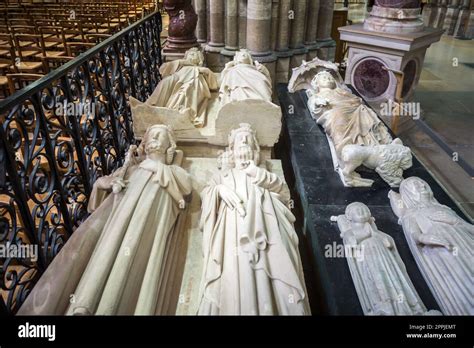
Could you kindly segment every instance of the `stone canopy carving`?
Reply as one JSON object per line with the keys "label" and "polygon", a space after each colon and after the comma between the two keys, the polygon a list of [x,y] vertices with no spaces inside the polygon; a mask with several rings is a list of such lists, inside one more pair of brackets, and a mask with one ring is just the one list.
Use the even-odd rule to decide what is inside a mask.
{"label": "stone canopy carving", "polygon": [[322,60],[316,57],[312,60],[308,62],[304,61],[299,67],[293,68],[292,74],[290,80],[288,84],[288,90],[290,93],[294,93],[299,90],[308,90],[313,88],[312,83],[311,83],[315,75],[322,71],[326,71],[330,73],[334,78],[336,82],[337,87],[345,89],[349,91],[345,85],[341,76],[339,73],[337,64],[327,61]]}

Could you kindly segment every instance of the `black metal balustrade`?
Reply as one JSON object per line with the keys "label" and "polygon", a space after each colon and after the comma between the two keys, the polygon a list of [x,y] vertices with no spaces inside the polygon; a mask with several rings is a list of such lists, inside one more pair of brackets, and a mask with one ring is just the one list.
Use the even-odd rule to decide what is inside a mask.
{"label": "black metal balustrade", "polygon": [[[160,13],[156,12],[109,38],[88,51],[0,103],[0,244],[2,248],[0,258],[0,312],[15,314],[41,275],[75,229],[87,216],[88,199],[94,182],[100,176],[109,174],[123,163],[125,152],[134,140],[131,115],[128,99],[132,96],[143,101],[152,93],[160,78],[161,52],[160,35],[162,27]],[[12,246],[33,246],[37,251],[37,261],[30,257],[18,257],[14,255]]]}

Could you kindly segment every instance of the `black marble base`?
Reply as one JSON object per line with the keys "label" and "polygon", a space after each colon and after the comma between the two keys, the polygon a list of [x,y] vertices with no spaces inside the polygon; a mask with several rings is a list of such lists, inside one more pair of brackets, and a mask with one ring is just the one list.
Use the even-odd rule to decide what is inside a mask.
{"label": "black marble base", "polygon": [[[375,181],[371,188],[356,188],[344,187],[338,175],[334,170],[329,145],[324,131],[312,118],[306,104],[307,98],[303,90],[293,94],[289,93],[286,85],[281,84],[277,87],[279,100],[283,111],[283,129],[280,142],[276,147],[277,156],[282,159],[285,175],[296,203],[296,216],[303,221],[300,224],[303,241],[307,246],[308,255],[303,256],[303,262],[311,262],[305,265],[306,278],[313,314],[350,315],[363,315],[345,257],[325,257],[326,248],[334,243],[342,244],[337,224],[330,221],[330,216],[343,214],[347,205],[352,202],[357,201],[364,203],[369,207],[379,229],[393,237],[399,252],[407,268],[408,273],[421,298],[428,309],[439,309],[411,254],[402,229],[397,222],[397,218],[393,213],[387,196],[390,188],[376,173],[362,167],[358,171],[365,178],[369,178]],[[404,172],[404,177],[417,176],[425,180],[431,187],[438,201],[453,208],[460,216],[464,217],[449,197],[431,176],[421,163],[414,158],[412,168]]]}

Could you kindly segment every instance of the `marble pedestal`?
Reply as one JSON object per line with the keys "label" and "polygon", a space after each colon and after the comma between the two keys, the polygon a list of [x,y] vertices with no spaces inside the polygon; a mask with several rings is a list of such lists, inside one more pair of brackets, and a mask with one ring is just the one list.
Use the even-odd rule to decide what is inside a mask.
{"label": "marble pedestal", "polygon": [[404,80],[402,95],[403,99],[410,99],[417,84],[420,76],[425,55],[427,48],[433,43],[438,41],[443,31],[439,29],[427,28],[420,32],[398,34],[370,31],[364,28],[362,24],[339,27],[342,41],[346,41],[348,46],[348,61],[345,79],[345,83],[353,86],[369,102],[383,102],[390,99],[394,100],[396,96],[397,81],[394,72],[389,70],[404,71]]}

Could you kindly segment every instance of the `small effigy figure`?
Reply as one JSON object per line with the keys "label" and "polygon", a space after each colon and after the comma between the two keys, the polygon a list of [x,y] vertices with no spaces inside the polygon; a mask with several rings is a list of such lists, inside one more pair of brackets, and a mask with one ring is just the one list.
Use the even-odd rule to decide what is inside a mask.
{"label": "small effigy figure", "polygon": [[419,268],[444,314],[449,315],[474,315],[474,310],[473,290],[474,286],[473,274],[474,270],[474,225],[468,223],[461,218],[450,208],[441,204],[436,200],[430,187],[425,181],[417,177],[409,177],[400,183],[399,194],[393,191],[388,192],[392,210],[398,217],[413,255]]}
{"label": "small effigy figure", "polygon": [[[422,315],[428,312],[411,281],[392,237],[385,233],[379,231],[369,209],[365,204],[358,202],[353,202],[346,207],[345,214],[331,217],[331,221],[337,222],[346,251],[346,258],[361,306],[365,315]],[[429,314],[436,314],[430,310]]]}

